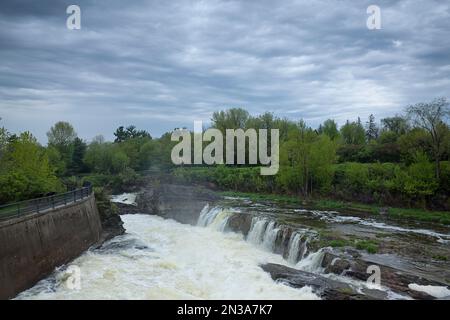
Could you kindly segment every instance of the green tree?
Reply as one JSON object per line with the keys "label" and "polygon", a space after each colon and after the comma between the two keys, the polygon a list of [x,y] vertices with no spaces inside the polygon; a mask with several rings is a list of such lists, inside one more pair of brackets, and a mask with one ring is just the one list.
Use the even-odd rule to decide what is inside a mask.
{"label": "green tree", "polygon": [[126,128],[125,130],[123,126],[119,127],[114,134],[116,138],[114,142],[118,143],[126,141],[130,139],[141,138],[145,138],[152,139],[151,135],[146,131],[144,130],[137,130],[135,126],[131,125]]}
{"label": "green tree", "polygon": [[345,144],[352,144],[357,145],[364,144],[365,140],[365,131],[359,120],[357,121],[359,122],[350,122],[347,120],[346,124],[341,127],[340,131]]}
{"label": "green tree", "polygon": [[448,133],[449,129],[448,125],[444,121],[450,116],[449,104],[445,98],[438,98],[429,103],[420,103],[406,107],[406,110],[414,125],[426,131],[431,138],[431,147],[433,156],[435,163],[435,175],[438,180],[440,177],[440,163],[441,157],[444,151],[444,145],[445,137]]}
{"label": "green tree", "polygon": [[84,157],[84,162],[92,172],[96,173],[105,174],[116,174],[120,173],[127,168],[130,161],[126,153],[125,154],[117,144],[107,143],[101,143],[96,141],[89,144],[88,148]]}
{"label": "green tree", "polygon": [[375,122],[375,118],[373,114],[372,113],[369,117],[369,119],[366,123],[366,133],[365,131],[366,138],[368,142],[376,140],[378,137],[378,128]]}
{"label": "green tree", "polygon": [[246,110],[239,108],[234,108],[224,111],[214,112],[211,120],[213,127],[219,129],[224,134],[226,129],[232,129],[245,128],[249,118],[249,114]]}
{"label": "green tree", "polygon": [[433,164],[429,161],[427,156],[422,152],[416,152],[414,159],[414,163],[409,166],[406,173],[403,183],[405,193],[411,196],[416,197],[420,199],[423,207],[425,207],[426,203],[426,197],[434,194],[438,187],[438,181],[434,175],[434,171]]}
{"label": "green tree", "polygon": [[332,140],[334,140],[338,138],[340,134],[338,128],[337,123],[332,119],[327,119],[323,124],[319,126],[319,128],[318,132],[322,134],[322,133],[326,135]]}
{"label": "green tree", "polygon": [[397,115],[393,117],[388,117],[381,119],[382,127],[382,131],[386,131],[394,133],[397,137],[398,137],[407,133],[410,129],[410,127],[407,119],[399,115]]}
{"label": "green tree", "polygon": [[58,179],[54,174],[54,170],[50,165],[46,150],[38,144],[35,138],[28,132],[23,132],[10,146],[2,159],[3,165],[0,174],[0,202],[17,201],[40,196],[51,191],[61,191],[62,187]]}
{"label": "green tree", "polygon": [[[51,129],[47,132],[48,142],[48,146],[54,148],[58,151],[60,158],[58,161],[63,161],[65,170],[64,172],[58,172],[62,177],[68,173],[67,170],[71,168],[72,164],[72,159],[74,148],[74,142],[77,137],[77,135],[73,127],[70,123],[66,122],[60,121],[50,128]],[[59,170],[63,168],[63,166],[58,166]]]}
{"label": "green tree", "polygon": [[64,146],[69,146],[76,139],[77,135],[73,127],[70,123],[61,121],[58,122],[47,132],[48,142],[49,145],[53,145],[57,147]]}
{"label": "green tree", "polygon": [[72,144],[72,156],[69,167],[69,173],[71,174],[75,174],[82,173],[86,171],[86,166],[84,163],[84,157],[87,149],[87,145],[86,144],[83,140],[77,137],[76,137]]}
{"label": "green tree", "polygon": [[276,180],[283,190],[291,192],[299,192],[306,196],[312,195],[315,190],[322,192],[330,191],[334,172],[332,164],[336,161],[336,144],[326,134],[318,135],[311,129],[307,127],[304,122],[300,122],[295,130],[290,131],[288,139],[282,144],[280,152],[280,171]]}

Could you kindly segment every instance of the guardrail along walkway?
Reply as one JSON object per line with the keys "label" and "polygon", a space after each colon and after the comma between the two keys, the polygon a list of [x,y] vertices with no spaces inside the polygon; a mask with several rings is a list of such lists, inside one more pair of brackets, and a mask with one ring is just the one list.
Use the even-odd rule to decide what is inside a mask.
{"label": "guardrail along walkway", "polygon": [[47,210],[62,207],[81,200],[88,197],[92,192],[92,187],[85,187],[83,188],[74,190],[69,192],[23,201],[0,206],[0,221],[24,216],[35,213],[43,212]]}

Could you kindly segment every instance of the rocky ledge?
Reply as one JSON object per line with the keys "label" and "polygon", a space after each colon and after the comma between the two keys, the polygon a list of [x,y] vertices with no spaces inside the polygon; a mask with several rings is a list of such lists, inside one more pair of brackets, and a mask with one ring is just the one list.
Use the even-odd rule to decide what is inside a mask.
{"label": "rocky ledge", "polygon": [[136,205],[117,203],[120,214],[132,214],[137,213],[150,214],[154,214],[175,220],[179,222],[194,225],[197,223],[200,212],[206,204],[211,204],[222,198],[213,191],[199,186],[190,186],[177,184],[161,183],[150,183],[137,193],[136,200]]}
{"label": "rocky ledge", "polygon": [[380,269],[381,285],[388,287],[393,291],[399,294],[409,296],[415,299],[434,299],[436,298],[427,294],[427,293],[410,289],[409,285],[413,283],[418,285],[446,287],[448,285],[415,272],[408,271],[382,264],[380,261],[375,261],[368,256],[364,256],[355,250],[350,249],[345,252],[329,251],[325,253],[321,265],[324,269],[324,273],[331,273],[348,277],[357,280],[366,281],[372,273],[367,271],[369,266],[374,265],[378,266]]}
{"label": "rocky ledge", "polygon": [[278,281],[295,288],[300,288],[306,286],[312,287],[313,292],[323,299],[330,300],[374,300],[387,299],[387,295],[384,291],[373,289],[362,289],[361,293],[358,292],[348,284],[331,279],[315,274],[281,265],[277,264],[269,263],[260,266],[263,270],[269,273],[274,281]]}

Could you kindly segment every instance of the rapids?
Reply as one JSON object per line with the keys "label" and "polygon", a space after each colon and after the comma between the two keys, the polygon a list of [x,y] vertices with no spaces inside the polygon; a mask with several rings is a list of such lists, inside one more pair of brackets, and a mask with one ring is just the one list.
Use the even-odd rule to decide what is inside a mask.
{"label": "rapids", "polygon": [[224,233],[219,231],[225,227],[227,211],[217,210],[206,217],[210,210],[205,209],[199,220],[199,225],[206,225],[210,227],[190,226],[156,216],[139,214],[122,216],[128,234],[109,241],[100,249],[91,249],[69,264],[80,267],[81,279],[81,290],[69,289],[66,283],[65,267],[61,268],[29,290],[22,292],[16,299],[319,299],[308,287],[295,289],[274,281],[258,265],[262,263],[269,262],[284,264],[288,263],[281,257],[265,250],[258,250],[249,242],[243,241],[242,236],[232,232]]}

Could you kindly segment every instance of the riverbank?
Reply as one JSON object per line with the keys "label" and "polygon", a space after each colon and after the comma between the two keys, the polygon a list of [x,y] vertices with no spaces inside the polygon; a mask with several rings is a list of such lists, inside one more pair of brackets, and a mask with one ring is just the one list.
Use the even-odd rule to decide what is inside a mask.
{"label": "riverbank", "polygon": [[259,193],[253,193],[230,191],[221,191],[220,195],[231,197],[242,197],[247,198],[253,201],[268,201],[286,205],[299,205],[305,208],[312,208],[322,210],[348,211],[348,212],[365,214],[374,216],[384,214],[393,219],[424,222],[441,223],[439,224],[450,225],[450,211],[432,211],[414,208],[403,208],[385,207],[374,205],[352,202],[329,199],[305,199],[297,196]]}

